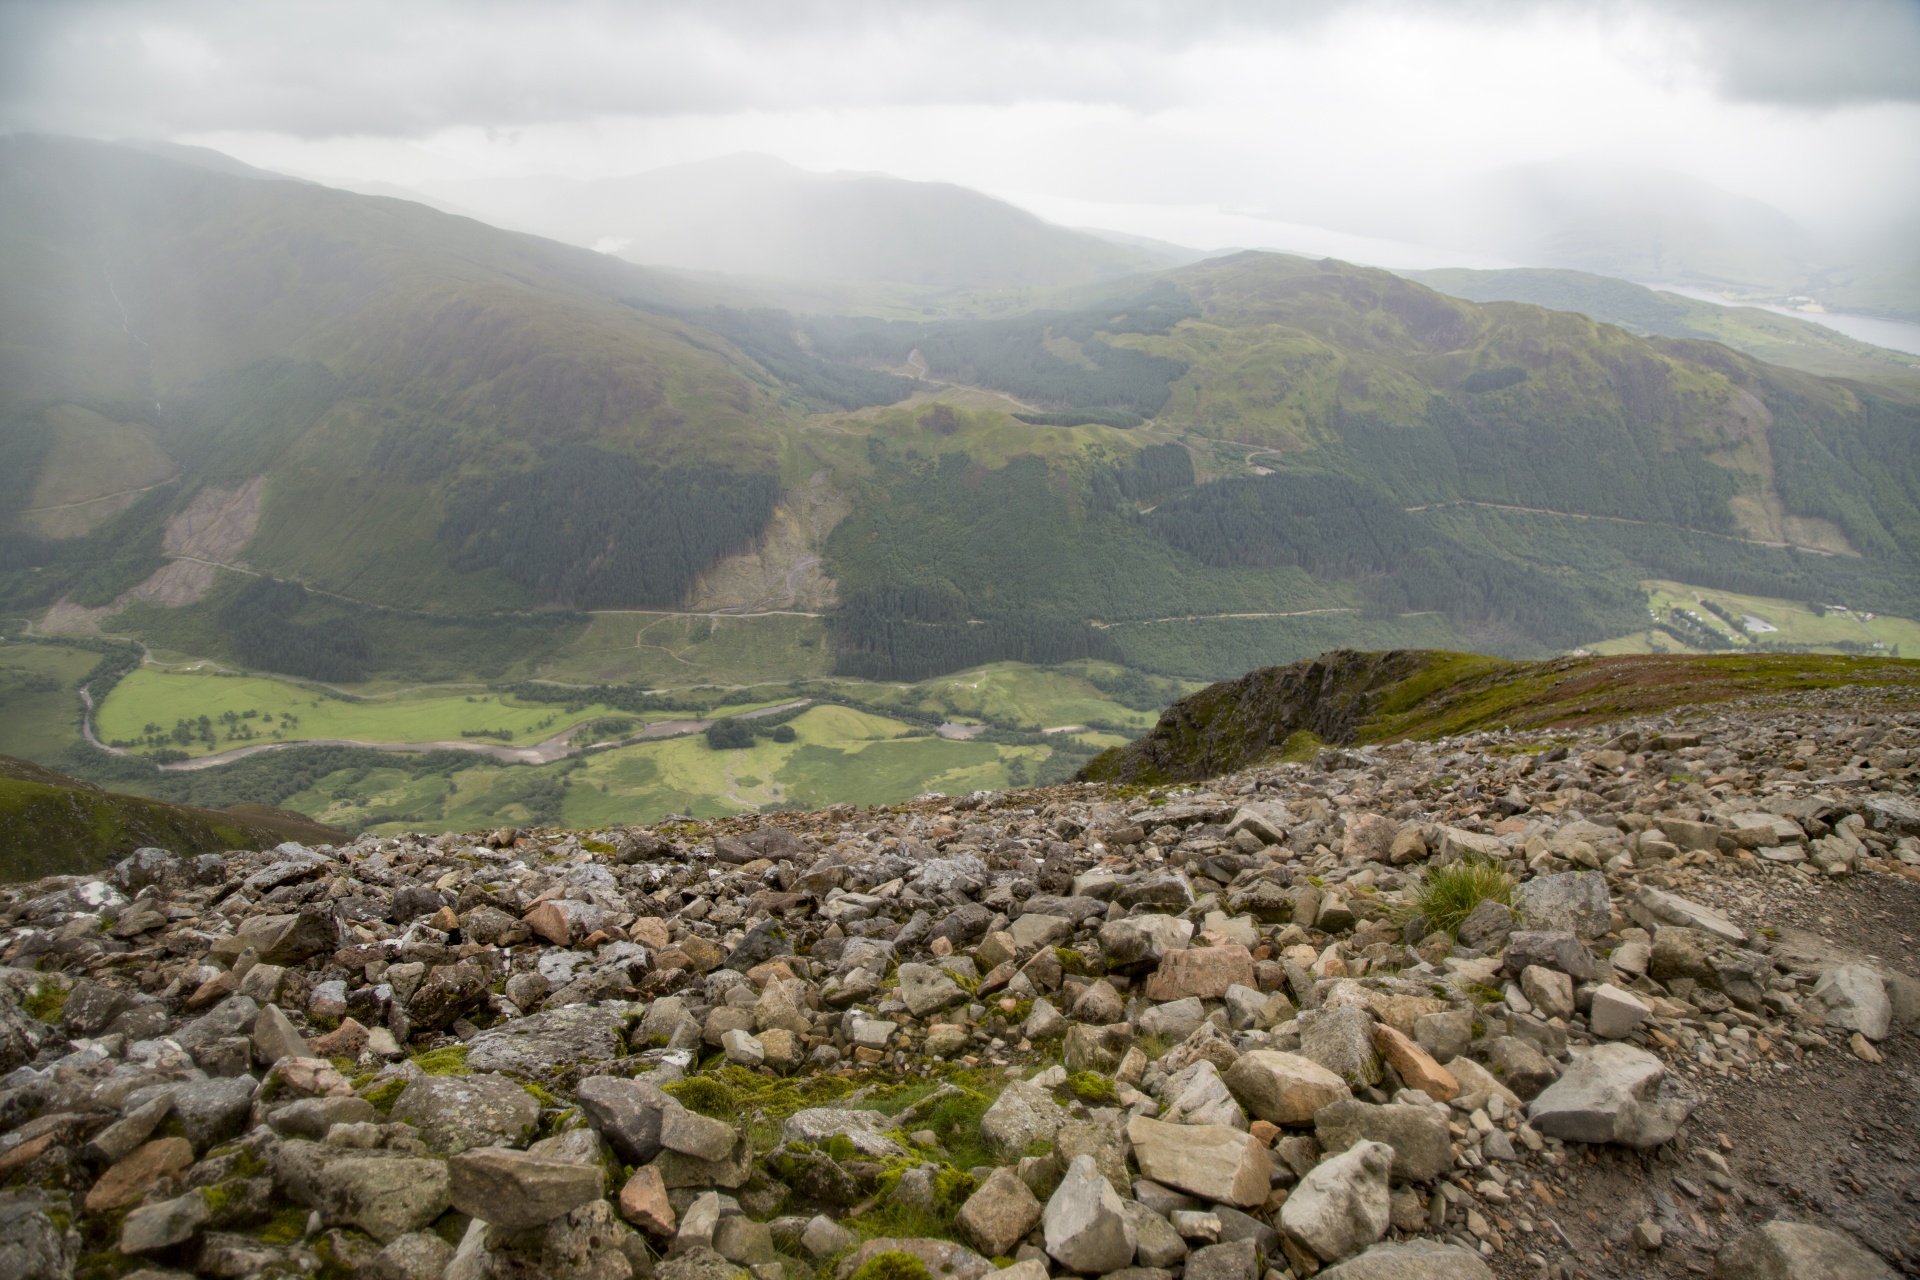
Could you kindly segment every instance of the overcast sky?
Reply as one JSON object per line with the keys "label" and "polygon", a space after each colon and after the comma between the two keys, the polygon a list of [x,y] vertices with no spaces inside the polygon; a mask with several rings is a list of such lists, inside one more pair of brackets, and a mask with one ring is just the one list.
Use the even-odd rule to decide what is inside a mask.
{"label": "overcast sky", "polygon": [[1920,208],[1920,0],[1405,3],[894,2],[507,3],[374,0],[0,3],[0,128],[199,142],[262,166],[315,176],[410,185],[478,175],[615,175],[750,149],[812,168],[877,170],[980,187],[1068,224],[1108,226],[1204,246],[1251,242],[1248,214],[1384,235],[1422,194],[1475,173],[1541,160],[1626,162],[1674,170],[1772,203],[1824,236],[1851,232]]}

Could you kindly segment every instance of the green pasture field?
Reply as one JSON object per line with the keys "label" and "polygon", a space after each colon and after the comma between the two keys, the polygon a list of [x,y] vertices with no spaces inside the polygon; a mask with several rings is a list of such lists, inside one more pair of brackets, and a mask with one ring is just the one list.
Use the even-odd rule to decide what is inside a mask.
{"label": "green pasture field", "polygon": [[0,644],[0,754],[41,761],[52,761],[79,739],[78,706],[74,685],[98,664],[99,654],[62,646],[28,642]]}
{"label": "green pasture field", "polygon": [[[464,694],[431,689],[348,701],[309,687],[261,676],[237,675],[208,669],[176,671],[142,667],[124,677],[96,712],[95,731],[104,742],[139,742],[157,725],[159,733],[170,733],[178,720],[211,719],[213,745],[198,737],[187,743],[171,742],[167,745],[196,757],[259,742],[347,739],[366,742],[426,742],[462,740],[463,731],[511,730],[512,738],[488,737],[477,740],[532,745],[583,721],[614,713],[597,704],[569,713],[563,706],[549,703],[525,704],[509,696],[487,692]],[[233,723],[223,719],[230,713],[243,718]]]}
{"label": "green pasture field", "polygon": [[[1664,619],[1673,606],[1689,610],[1705,625],[1743,649],[1762,641],[1790,645],[1812,652],[1841,653],[1839,643],[1877,645],[1889,656],[1920,656],[1920,621],[1844,608],[1845,600],[1820,601],[1827,611],[1819,615],[1806,602],[1747,595],[1662,580],[1644,581],[1649,608]],[[1585,646],[1587,652],[1608,655],[1661,652],[1694,653],[1706,651],[1688,646],[1667,632],[1649,629]],[[1701,602],[1710,600],[1738,618],[1752,617],[1775,627],[1776,631],[1753,633],[1733,628]]]}
{"label": "green pasture field", "polygon": [[1158,713],[1131,709],[1108,697],[1085,677],[1088,671],[1117,676],[1124,669],[1106,664],[1081,664],[1048,668],[1008,662],[985,665],[923,682],[913,687],[914,705],[924,711],[945,714],[957,720],[988,719],[1044,729],[1091,722],[1124,725],[1143,730],[1155,722]]}
{"label": "green pasture field", "polygon": [[705,684],[736,685],[821,677],[830,673],[832,657],[825,619],[794,614],[704,615],[636,611],[596,613],[585,631],[540,667],[541,678],[567,682],[598,683],[634,683],[655,689]]}
{"label": "green pasture field", "polygon": [[[915,725],[839,706],[822,704],[791,720],[796,739],[788,744],[761,738],[749,749],[714,751],[701,734],[611,749],[537,768],[500,766],[482,761],[451,772],[414,777],[401,767],[338,771],[283,801],[283,806],[343,827],[379,832],[468,830],[489,825],[556,822],[583,827],[651,821],[676,812],[705,818],[780,806],[817,807],[836,802],[888,805],[932,789],[954,794],[1009,785],[1009,771],[1018,760],[1030,777],[1051,753],[1051,746],[1014,746],[944,740]],[[551,808],[558,787],[558,814]]]}

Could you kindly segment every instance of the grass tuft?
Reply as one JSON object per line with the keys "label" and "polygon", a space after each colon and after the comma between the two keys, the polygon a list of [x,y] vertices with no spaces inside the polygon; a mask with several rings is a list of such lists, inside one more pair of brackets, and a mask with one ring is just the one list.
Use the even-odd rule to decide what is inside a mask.
{"label": "grass tuft", "polygon": [[65,1006],[71,991],[48,982],[42,984],[23,1002],[22,1007],[28,1015],[43,1023],[54,1024],[61,1020]]}
{"label": "grass tuft", "polygon": [[1425,916],[1434,928],[1455,936],[1463,920],[1483,901],[1494,901],[1510,907],[1514,882],[1507,873],[1483,858],[1469,857],[1445,866],[1430,867],[1413,891],[1411,910]]}

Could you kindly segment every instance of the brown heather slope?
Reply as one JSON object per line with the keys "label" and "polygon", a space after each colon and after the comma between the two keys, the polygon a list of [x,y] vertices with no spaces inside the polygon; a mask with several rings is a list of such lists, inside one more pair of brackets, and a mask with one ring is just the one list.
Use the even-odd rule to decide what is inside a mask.
{"label": "brown heather slope", "polygon": [[1402,650],[1380,653],[1339,650],[1287,666],[1262,668],[1234,681],[1216,683],[1172,704],[1149,734],[1090,760],[1082,776],[1088,780],[1151,783],[1205,778],[1248,767],[1268,758],[1325,742],[1352,744],[1435,738],[1489,728],[1571,727],[1760,695],[1781,695],[1844,686],[1900,686],[1920,703],[1920,660],[1810,655],[1564,657],[1538,662],[1519,662],[1448,651]]}
{"label": "brown heather slope", "polygon": [[348,835],[293,812],[249,804],[228,810],[204,809],[111,792],[24,760],[0,754],[0,880],[19,881],[60,874],[83,874],[101,869],[144,846],[161,846],[181,855],[238,848],[265,849],[286,841],[325,843],[347,840]]}

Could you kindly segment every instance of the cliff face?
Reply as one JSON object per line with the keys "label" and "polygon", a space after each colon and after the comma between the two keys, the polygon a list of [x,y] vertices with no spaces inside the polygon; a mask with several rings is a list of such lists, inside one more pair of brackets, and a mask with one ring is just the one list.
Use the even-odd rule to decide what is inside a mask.
{"label": "cliff face", "polygon": [[1239,769],[1282,747],[1293,734],[1304,730],[1329,743],[1353,743],[1374,710],[1378,695],[1426,670],[1447,654],[1425,650],[1362,651],[1335,650],[1309,660],[1257,670],[1236,680],[1214,684],[1171,705],[1151,732],[1124,747],[1113,748],[1089,762],[1082,776],[1087,780],[1149,783],[1198,780]]}

